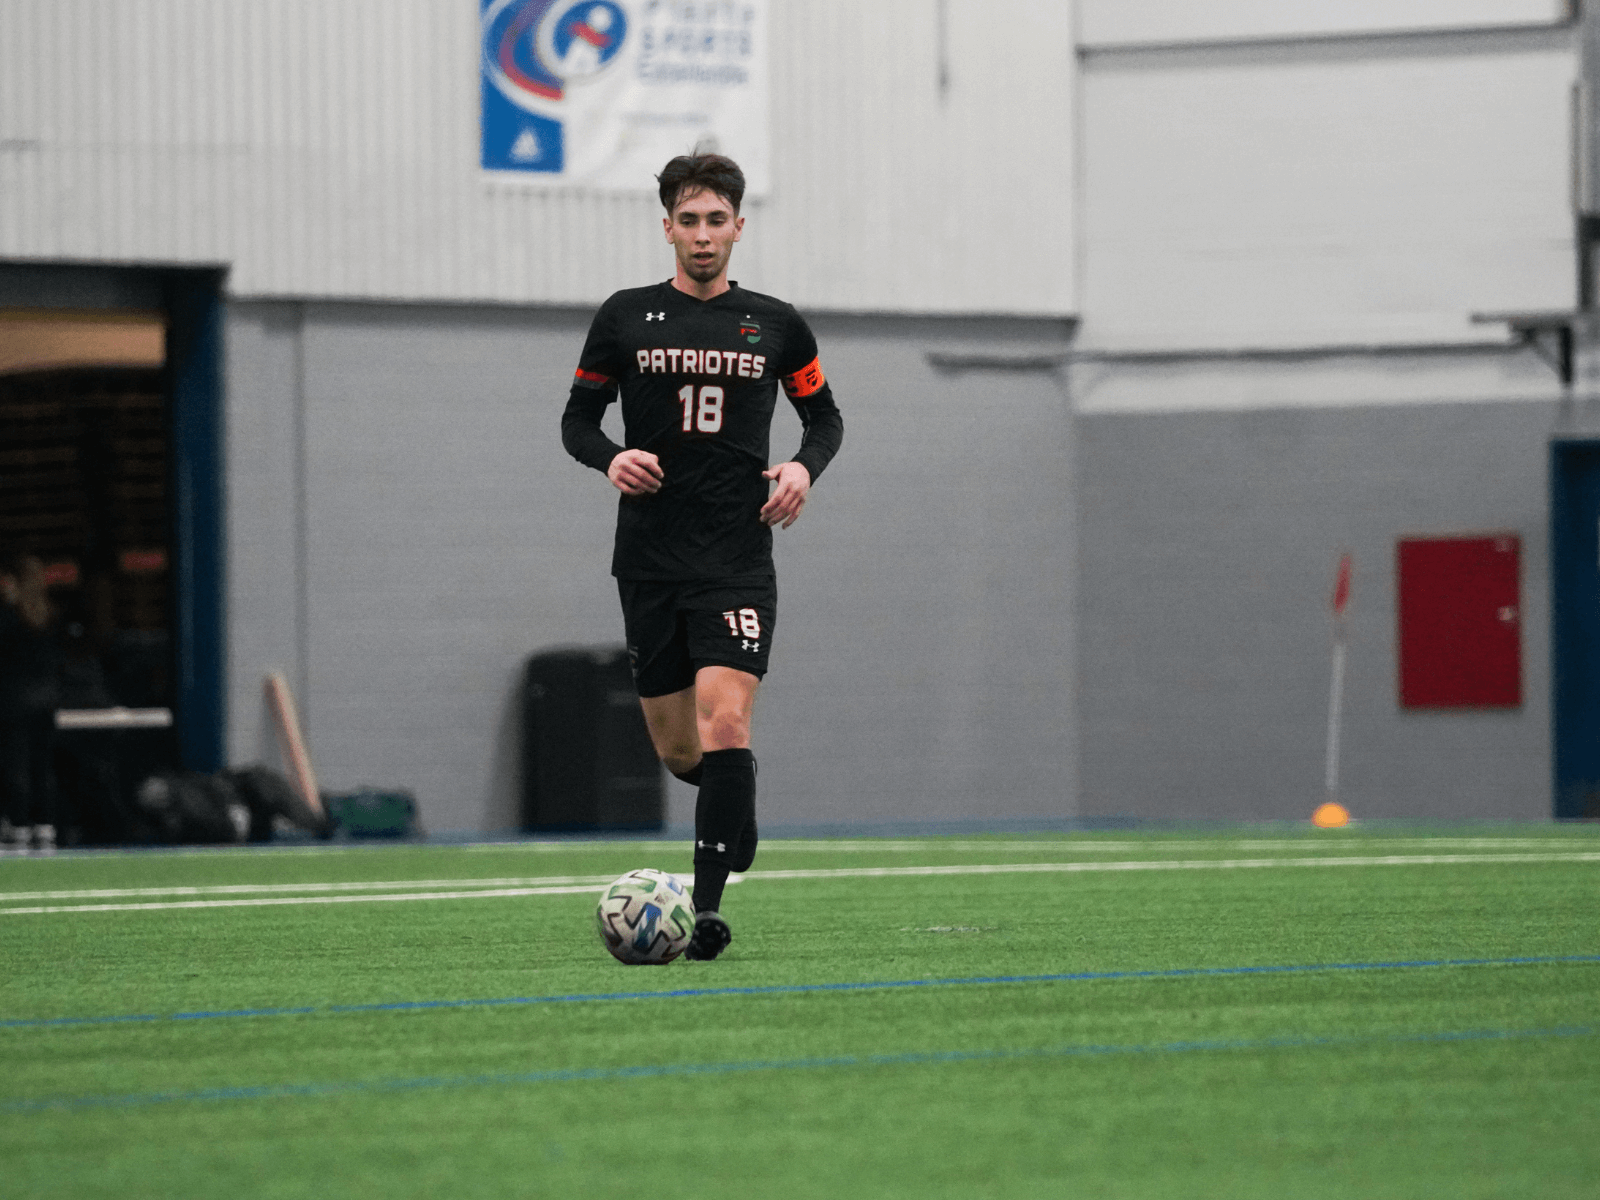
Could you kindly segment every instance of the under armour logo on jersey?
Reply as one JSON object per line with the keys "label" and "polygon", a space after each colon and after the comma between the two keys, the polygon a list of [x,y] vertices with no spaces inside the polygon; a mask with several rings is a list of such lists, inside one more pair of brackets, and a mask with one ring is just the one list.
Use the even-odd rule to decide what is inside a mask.
{"label": "under armour logo on jersey", "polygon": [[649,312],[645,314],[646,321],[664,321],[666,317],[665,311],[653,313]]}

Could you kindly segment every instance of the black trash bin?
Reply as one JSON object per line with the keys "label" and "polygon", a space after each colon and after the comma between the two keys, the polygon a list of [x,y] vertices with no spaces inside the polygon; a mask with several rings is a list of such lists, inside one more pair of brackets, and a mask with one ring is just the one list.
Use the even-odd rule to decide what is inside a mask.
{"label": "black trash bin", "polygon": [[662,767],[651,743],[623,646],[552,649],[533,655],[524,674],[521,827],[528,832],[596,832],[659,831],[664,825],[665,792]]}

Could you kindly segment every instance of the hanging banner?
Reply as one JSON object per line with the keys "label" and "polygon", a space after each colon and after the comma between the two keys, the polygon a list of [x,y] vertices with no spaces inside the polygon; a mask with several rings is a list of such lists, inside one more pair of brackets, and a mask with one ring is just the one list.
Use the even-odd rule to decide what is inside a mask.
{"label": "hanging banner", "polygon": [[655,192],[654,177],[670,157],[699,148],[734,157],[747,175],[748,195],[764,194],[768,181],[767,98],[767,0],[481,0],[481,165],[486,172],[535,184]]}

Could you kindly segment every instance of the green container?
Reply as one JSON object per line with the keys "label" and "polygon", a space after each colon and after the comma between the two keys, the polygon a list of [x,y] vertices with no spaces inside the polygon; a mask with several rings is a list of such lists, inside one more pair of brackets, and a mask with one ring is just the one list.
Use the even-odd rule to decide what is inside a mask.
{"label": "green container", "polygon": [[380,790],[367,788],[343,793],[324,793],[322,797],[324,806],[334,827],[334,834],[355,838],[406,838],[420,836],[416,799],[409,791]]}

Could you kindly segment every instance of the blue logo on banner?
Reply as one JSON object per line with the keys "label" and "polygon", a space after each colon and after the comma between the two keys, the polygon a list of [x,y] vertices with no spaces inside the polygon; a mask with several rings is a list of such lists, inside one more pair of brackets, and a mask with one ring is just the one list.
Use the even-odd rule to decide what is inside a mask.
{"label": "blue logo on banner", "polygon": [[482,129],[481,162],[485,169],[559,173],[565,166],[564,120],[572,88],[601,75],[615,62],[628,34],[628,16],[618,0],[482,0]]}

